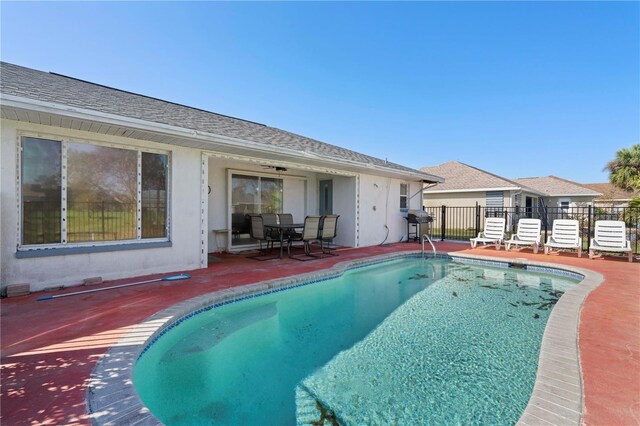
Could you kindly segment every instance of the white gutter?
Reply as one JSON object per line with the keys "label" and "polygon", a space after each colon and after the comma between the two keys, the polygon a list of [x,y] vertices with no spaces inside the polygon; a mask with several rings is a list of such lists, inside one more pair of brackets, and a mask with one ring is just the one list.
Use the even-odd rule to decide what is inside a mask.
{"label": "white gutter", "polygon": [[534,195],[543,197],[547,195],[540,192],[534,191],[530,189],[526,189],[521,187],[495,187],[493,188],[490,187],[486,188],[459,189],[437,190],[430,190],[426,189],[424,194],[437,194],[458,193],[475,192],[498,191],[516,191],[525,192]]}
{"label": "white gutter", "polygon": [[558,194],[544,195],[547,197],[598,197],[602,195],[597,193],[595,194]]}
{"label": "white gutter", "polygon": [[442,178],[424,173],[417,173],[344,159],[327,158],[316,154],[282,147],[274,147],[265,144],[242,139],[165,124],[128,117],[60,104],[35,100],[12,95],[0,94],[0,105],[15,108],[50,114],[62,115],[81,120],[89,120],[156,133],[161,133],[182,138],[194,139],[203,142],[224,144],[230,147],[247,148],[260,152],[271,153],[290,156],[296,158],[323,160],[328,163],[352,168],[357,167],[379,172],[389,173],[399,176],[409,176],[418,180],[430,180],[442,182]]}

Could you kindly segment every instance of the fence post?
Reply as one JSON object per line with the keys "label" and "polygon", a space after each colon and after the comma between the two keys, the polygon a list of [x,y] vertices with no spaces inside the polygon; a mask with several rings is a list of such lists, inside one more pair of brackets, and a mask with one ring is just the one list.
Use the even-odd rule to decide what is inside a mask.
{"label": "fence post", "polygon": [[105,204],[104,199],[101,204],[102,210],[102,239],[105,240]]}
{"label": "fence post", "polygon": [[475,231],[475,235],[473,236],[477,236],[479,234],[480,230],[480,207],[477,201],[476,204],[476,216]]}
{"label": "fence post", "polygon": [[[587,252],[589,251],[590,247],[591,232],[592,220],[592,206],[588,204],[588,223],[586,239],[587,241]],[[595,215],[595,210],[594,213]]]}
{"label": "fence post", "polygon": [[441,217],[441,241],[444,241],[445,237],[446,229],[446,207],[447,206],[443,205],[442,206],[441,212],[442,210]]}

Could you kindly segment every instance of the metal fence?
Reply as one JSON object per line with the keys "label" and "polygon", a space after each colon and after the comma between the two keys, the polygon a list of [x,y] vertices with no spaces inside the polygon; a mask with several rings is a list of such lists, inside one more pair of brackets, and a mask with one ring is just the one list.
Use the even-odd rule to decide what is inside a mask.
{"label": "metal fence", "polygon": [[[67,224],[67,242],[112,241],[137,239],[137,205],[133,203],[101,202],[69,202],[67,208],[65,219]],[[23,244],[38,244],[61,243],[61,221],[62,215],[60,201],[24,201],[23,206]],[[141,214],[142,238],[158,238],[166,236],[166,206],[163,198],[158,203],[146,202],[142,205]]]}
{"label": "metal fence", "polygon": [[449,207],[444,205],[437,207],[428,207],[424,209],[434,218],[430,231],[432,239],[465,241],[477,236],[483,229],[485,217],[502,217],[506,219],[507,236],[516,232],[518,220],[524,218],[536,218],[541,220],[542,224],[541,237],[545,243],[551,234],[554,219],[573,219],[578,220],[584,249],[588,250],[597,220],[617,220],[624,221],[626,225],[627,237],[630,242],[634,254],[640,254],[640,207],[612,207],[602,208],[589,206],[564,208],[560,207],[532,208],[528,209],[515,207],[505,208],[489,208],[478,205],[467,207]]}

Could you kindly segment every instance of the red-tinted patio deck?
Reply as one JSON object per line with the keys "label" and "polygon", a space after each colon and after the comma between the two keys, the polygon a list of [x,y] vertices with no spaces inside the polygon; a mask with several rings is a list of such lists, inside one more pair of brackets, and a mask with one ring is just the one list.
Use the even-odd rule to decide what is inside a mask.
{"label": "red-tinted patio deck", "polygon": [[[221,262],[212,263],[208,269],[190,272],[192,279],[179,282],[161,282],[40,302],[35,301],[39,294],[1,301],[1,340],[2,360],[1,423],[7,425],[30,424],[89,424],[85,403],[87,381],[92,370],[106,350],[118,340],[130,327],[156,312],[178,302],[201,294],[260,281],[323,269],[343,261],[401,250],[416,250],[418,244],[394,244],[389,246],[341,250],[340,256],[309,262],[300,262],[288,259],[258,262],[236,255],[223,255]],[[584,384],[583,422],[588,425],[640,425],[640,263],[629,264],[623,259],[579,259],[574,255],[534,255],[529,250],[507,252],[481,248],[472,250],[466,245],[454,243],[437,243],[438,251],[455,251],[508,258],[521,258],[569,265],[596,271],[605,276],[605,282],[588,297],[581,314],[579,341]],[[138,281],[131,279],[107,283],[102,286]],[[69,293],[85,288],[66,289]]]}

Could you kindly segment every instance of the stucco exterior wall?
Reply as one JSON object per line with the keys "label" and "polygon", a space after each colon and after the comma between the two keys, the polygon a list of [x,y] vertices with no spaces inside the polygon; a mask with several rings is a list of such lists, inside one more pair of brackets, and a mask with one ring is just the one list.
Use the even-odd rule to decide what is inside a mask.
{"label": "stucco exterior wall", "polygon": [[565,197],[544,197],[547,207],[560,207],[560,203],[563,201],[570,201],[570,207],[585,207],[593,203],[593,197],[587,196],[582,196],[578,197],[574,196],[569,196]]}
{"label": "stucco exterior wall", "polygon": [[335,244],[346,247],[355,247],[357,244],[356,236],[357,218],[357,177],[319,175],[315,184],[313,194],[314,203],[316,215],[318,211],[318,181],[326,179],[333,179],[333,213],[340,215],[338,220],[337,235],[334,241]]}
{"label": "stucco exterior wall", "polygon": [[[482,191],[483,192],[463,192],[453,193],[433,194],[425,191],[424,202],[425,207],[438,207],[445,205],[448,207],[466,207],[475,206],[477,202],[481,206],[486,206],[486,192]],[[505,190],[505,198],[507,195]]]}
{"label": "stucco exterior wall", "polygon": [[[7,120],[2,120],[0,138],[0,202],[0,286],[19,283],[30,283],[32,292],[49,287],[79,285],[85,278],[100,276],[106,280],[200,268],[201,249],[211,252],[227,247],[229,235],[215,235],[213,229],[230,229],[229,202],[229,170],[265,175],[278,176],[273,170],[262,168],[260,162],[254,163],[210,155],[204,159],[201,150],[120,137]],[[143,148],[159,150],[170,154],[169,189],[170,235],[171,246],[167,247],[124,249],[117,242],[110,246],[112,251],[89,253],[79,247],[74,254],[59,254],[22,258],[16,258],[17,246],[21,237],[18,230],[20,219],[19,192],[17,181],[20,166],[17,161],[18,134],[29,136],[72,139],[82,142],[96,142],[116,145],[125,148]],[[284,211],[293,213],[295,221],[302,221],[306,215],[318,215],[318,180],[329,178],[333,180],[333,212],[340,215],[336,244],[349,247],[375,245],[384,242],[396,242],[406,238],[406,211],[400,210],[400,183],[408,184],[408,209],[420,209],[422,205],[421,189],[423,183],[364,174],[342,175],[329,175],[291,169],[280,174],[283,179],[283,197]],[[201,211],[205,212],[207,220],[206,227],[201,230]],[[202,182],[207,182],[212,192],[202,194]],[[201,246],[201,231],[206,231],[205,247]],[[201,197],[206,197],[205,204],[201,210]],[[207,173],[206,179],[202,180],[203,171]]]}
{"label": "stucco exterior wall", "polygon": [[594,206],[598,208],[606,208],[604,209],[619,208],[628,207],[631,200],[601,200],[599,201],[594,201]]}
{"label": "stucco exterior wall", "polygon": [[[199,181],[201,155],[197,150],[124,138],[6,120],[1,120],[0,143],[1,158],[0,253],[0,285],[20,283],[30,283],[32,292],[51,286],[80,284],[85,278],[99,276],[106,280],[156,273],[199,268],[200,254],[200,188]],[[19,169],[17,162],[17,145],[18,131],[28,133],[33,136],[49,137],[54,136],[75,138],[79,141],[93,141],[164,150],[170,152],[171,162],[170,177],[171,247],[154,248],[96,253],[75,254],[19,259],[15,257],[19,237],[18,230],[19,218],[17,176]]]}
{"label": "stucco exterior wall", "polygon": [[[423,183],[366,175],[361,175],[359,179],[359,209],[360,213],[359,228],[359,246],[377,245],[383,242],[391,243],[406,239],[407,227],[405,218],[408,212],[400,210],[400,183],[409,183],[408,197],[412,196],[421,189]],[[420,209],[422,205],[421,193],[417,193],[408,203],[409,209]]]}

